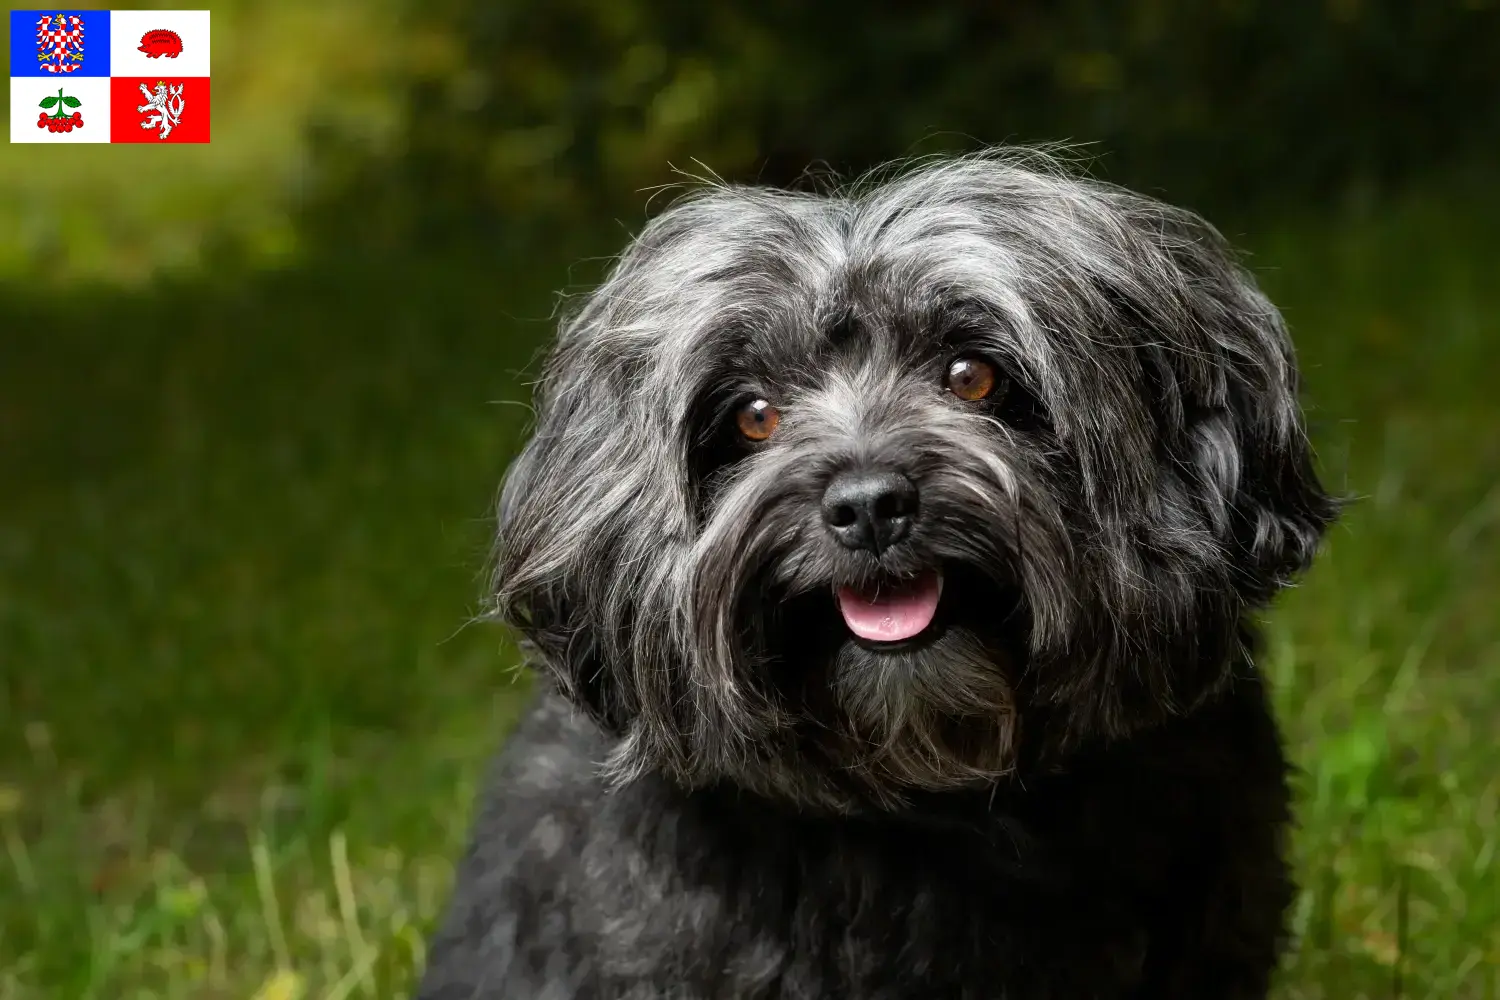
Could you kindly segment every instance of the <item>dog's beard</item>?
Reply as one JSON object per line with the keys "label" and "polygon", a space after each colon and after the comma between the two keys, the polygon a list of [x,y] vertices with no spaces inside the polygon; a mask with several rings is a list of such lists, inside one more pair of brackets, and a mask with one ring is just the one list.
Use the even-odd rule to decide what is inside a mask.
{"label": "dog's beard", "polygon": [[872,642],[855,634],[831,593],[811,593],[789,600],[778,616],[782,627],[770,629],[770,647],[780,650],[774,682],[812,719],[830,721],[849,767],[898,786],[929,789],[956,787],[1001,776],[1012,767],[1017,710],[1014,687],[1025,661],[1025,614],[1017,595],[1001,589],[989,578],[959,564],[945,564],[928,571],[943,586],[932,621],[912,638],[895,642]]}
{"label": "dog's beard", "polygon": [[[1059,592],[1070,545],[1058,509],[1021,502],[1022,495],[1047,496],[1034,460],[1005,449],[1006,436],[989,420],[935,407],[904,422],[921,430],[884,435],[880,453],[917,483],[921,511],[910,539],[879,554],[846,550],[831,540],[816,502],[837,459],[814,440],[788,442],[777,454],[755,457],[721,487],[695,553],[698,644],[737,689],[760,690],[777,709],[782,740],[792,730],[805,768],[810,747],[846,780],[880,796],[915,790],[936,791],[990,782],[1013,769],[1020,716],[1017,698],[1037,629],[1065,628],[1067,597]],[[774,743],[779,734],[762,731],[757,738]]]}

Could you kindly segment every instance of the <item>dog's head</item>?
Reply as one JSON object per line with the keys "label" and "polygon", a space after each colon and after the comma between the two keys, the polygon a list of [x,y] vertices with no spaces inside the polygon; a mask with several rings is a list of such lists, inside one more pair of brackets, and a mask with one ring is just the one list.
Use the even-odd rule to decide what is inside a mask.
{"label": "dog's head", "polygon": [[1207,224],[1190,214],[1011,155],[989,155],[935,164],[882,184],[827,197],[743,188],[704,189],[655,218],[563,326],[538,388],[536,431],[508,474],[501,499],[495,605],[567,696],[620,737],[609,770],[622,779],[655,767],[690,785],[724,781],[834,806],[899,803],[908,794],[995,781],[1030,750],[1056,757],[1087,741],[1120,737],[1212,696],[1239,658],[1239,621],[1308,564],[1335,508],[1315,478],[1298,405],[1294,358],[1281,318]]}

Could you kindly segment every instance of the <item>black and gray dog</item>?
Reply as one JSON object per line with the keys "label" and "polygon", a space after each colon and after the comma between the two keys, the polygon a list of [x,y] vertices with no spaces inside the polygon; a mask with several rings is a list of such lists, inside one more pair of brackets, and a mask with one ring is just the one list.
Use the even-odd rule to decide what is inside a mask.
{"label": "black and gray dog", "polygon": [[498,761],[419,995],[426,1000],[664,998],[1078,1000],[1265,997],[1294,891],[1282,850],[1289,819],[1285,760],[1253,654],[1252,615],[1309,563],[1337,508],[1316,479],[1299,407],[1295,361],[1282,319],[1211,227],[1190,213],[1067,173],[1036,153],[994,152],[932,164],[826,196],[717,185],[688,196],[653,220],[565,322],[538,389],[535,433],[508,474],[499,505],[496,613],[521,633],[547,687]]}

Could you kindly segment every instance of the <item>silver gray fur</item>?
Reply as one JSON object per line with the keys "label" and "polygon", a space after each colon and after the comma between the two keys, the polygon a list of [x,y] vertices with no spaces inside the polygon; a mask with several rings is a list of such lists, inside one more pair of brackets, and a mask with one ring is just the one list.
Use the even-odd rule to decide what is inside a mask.
{"label": "silver gray fur", "polygon": [[[573,694],[600,681],[586,705],[624,725],[606,772],[619,782],[656,767],[691,785],[724,777],[829,803],[849,796],[811,771],[795,737],[802,713],[759,681],[757,658],[771,653],[745,644],[741,607],[769,577],[793,595],[867,577],[875,562],[844,558],[824,536],[808,498],[837,466],[890,454],[922,480],[923,503],[971,526],[962,536],[917,537],[904,555],[954,557],[1020,578],[1030,625],[1027,667],[1041,700],[1062,707],[1062,742],[1093,732],[1119,737],[1163,714],[1186,710],[1217,686],[1239,616],[1311,560],[1325,513],[1307,462],[1291,346],[1281,318],[1208,225],[1191,214],[1129,192],[1070,176],[1039,154],[1003,151],[930,165],[889,182],[860,184],[831,197],[717,185],[692,192],[647,226],[598,289],[565,320],[537,393],[538,425],[502,502],[495,609],[501,619],[548,624],[538,661]],[[861,792],[897,801],[904,787],[939,788],[1004,771],[1007,755],[945,756],[924,724],[931,712],[1010,716],[1010,691],[965,651],[969,636],[928,671],[882,669],[837,683],[846,714],[813,723],[836,728],[836,762],[863,775]],[[943,395],[931,356],[932,338],[957,325],[1041,402],[1055,433],[1037,440]],[[787,414],[770,446],[743,459],[704,499],[690,469],[696,399],[740,389],[766,392]],[[868,334],[867,350],[812,362],[832,326],[847,316]],[[1140,671],[1135,660],[1194,658],[1192,645],[1211,650],[1183,676]],[[556,645],[570,629],[591,649],[566,655]],[[900,575],[919,568],[896,551],[882,568]],[[903,340],[892,326],[921,325]]]}
{"label": "silver gray fur", "polygon": [[[1284,758],[1255,662],[1253,614],[1308,565],[1337,507],[1316,479],[1297,399],[1297,372],[1283,320],[1212,228],[1191,213],[1068,173],[1040,153],[1005,151],[922,164],[820,195],[705,184],[651,220],[594,291],[571,304],[536,390],[536,426],[500,494],[493,616],[518,630],[545,690],[496,765],[421,992],[423,1000],[658,997],[776,1000],[924,998],[1262,1000],[1281,945],[1292,890],[1282,840],[1289,820]],[[900,472],[919,490],[910,535],[877,554],[839,546],[819,514],[823,490],[838,471]],[[855,641],[834,606],[833,588],[906,579],[936,566],[944,573],[939,619],[921,641],[895,651]],[[948,363],[962,354],[987,358],[1005,377],[993,400],[966,403],[943,389]],[[732,431],[737,405],[767,398],[783,413],[770,440],[750,445]]]}

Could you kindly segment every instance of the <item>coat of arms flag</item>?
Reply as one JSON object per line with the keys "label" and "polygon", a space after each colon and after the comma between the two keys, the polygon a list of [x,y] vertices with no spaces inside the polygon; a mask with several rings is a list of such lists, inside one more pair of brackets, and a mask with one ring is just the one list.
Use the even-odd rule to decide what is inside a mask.
{"label": "coat of arms flag", "polygon": [[210,11],[42,9],[10,11],[10,141],[14,143],[204,143],[210,140]]}

